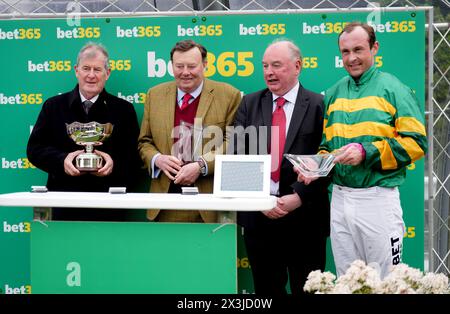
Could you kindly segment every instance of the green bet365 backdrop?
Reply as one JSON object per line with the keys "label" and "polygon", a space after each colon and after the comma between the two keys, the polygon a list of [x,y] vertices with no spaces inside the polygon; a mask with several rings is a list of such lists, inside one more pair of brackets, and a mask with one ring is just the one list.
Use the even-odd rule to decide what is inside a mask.
{"label": "green bet365 backdrop", "polygon": [[[261,60],[266,46],[276,38],[285,37],[293,40],[301,47],[303,58],[303,68],[300,79],[304,87],[321,93],[345,74],[337,45],[337,37],[344,24],[356,20],[369,21],[374,24],[380,45],[375,64],[384,71],[390,72],[416,91],[422,109],[424,108],[425,64],[425,16],[423,11],[386,12],[378,11],[376,15],[367,13],[287,14],[253,15],[111,18],[54,19],[44,20],[0,20],[0,44],[2,77],[0,85],[0,193],[30,190],[30,185],[46,185],[46,175],[29,163],[26,157],[26,145],[31,130],[44,101],[51,96],[71,90],[77,84],[73,69],[79,49],[88,41],[102,42],[109,50],[112,73],[106,87],[108,91],[133,103],[141,120],[147,90],[153,86],[173,79],[169,53],[175,42],[185,39],[192,39],[206,46],[208,53],[207,77],[232,84],[246,94],[264,88]],[[32,215],[32,209],[0,207],[0,288],[3,293],[30,293],[30,250],[29,243]],[[409,167],[407,182],[400,188],[406,226],[403,261],[412,266],[423,269],[424,165],[422,160]],[[252,292],[249,264],[242,243],[239,243],[237,266],[240,279],[239,291],[245,293]],[[333,270],[332,258],[329,254],[328,267]]]}

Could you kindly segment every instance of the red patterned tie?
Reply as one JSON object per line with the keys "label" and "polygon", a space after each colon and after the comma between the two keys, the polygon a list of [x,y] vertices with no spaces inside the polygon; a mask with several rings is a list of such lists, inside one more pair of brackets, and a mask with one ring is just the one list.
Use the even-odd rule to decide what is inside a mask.
{"label": "red patterned tie", "polygon": [[[286,101],[283,97],[276,98],[276,108],[272,116],[272,121],[271,144],[271,154],[272,160],[271,171],[271,177],[274,182],[279,182],[280,178],[280,169],[284,148],[286,136],[286,116],[283,107]],[[278,135],[275,131],[278,126]]]}
{"label": "red patterned tie", "polygon": [[192,95],[191,95],[187,93],[187,94],[184,95],[182,99],[182,104],[180,109],[183,110],[189,105],[189,101],[192,97],[193,99]]}

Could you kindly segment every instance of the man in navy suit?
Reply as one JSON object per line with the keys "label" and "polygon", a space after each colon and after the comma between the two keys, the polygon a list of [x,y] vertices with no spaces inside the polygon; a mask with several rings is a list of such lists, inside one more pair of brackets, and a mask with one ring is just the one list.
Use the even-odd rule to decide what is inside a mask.
{"label": "man in navy suit", "polygon": [[[137,152],[137,141],[139,133],[139,127],[136,113],[132,104],[107,92],[105,86],[111,72],[109,65],[109,55],[106,49],[100,44],[90,42],[81,48],[77,57],[77,63],[74,68],[77,84],[73,90],[47,99],[43,105],[29,139],[27,147],[27,157],[38,168],[48,173],[47,188],[51,191],[102,192],[108,192],[109,187],[126,187],[128,191],[134,187],[140,167],[140,161]],[[94,121],[100,123],[113,123],[112,133],[102,146],[96,146],[95,153],[101,156],[104,160],[103,166],[96,171],[81,171],[75,167],[75,160],[77,156],[84,152],[83,148],[75,143],[68,135],[66,125],[75,122],[86,123]],[[115,210],[76,208],[52,208],[52,220],[87,221],[122,221],[126,219],[128,214],[127,210],[113,209]]]}
{"label": "man in navy suit", "polygon": [[[330,180],[325,179],[319,180],[308,186],[297,182],[297,176],[288,160],[282,157],[283,153],[300,154],[315,154],[321,141],[323,122],[323,97],[304,88],[298,80],[302,67],[301,50],[289,40],[280,40],[269,45],[263,56],[264,77],[267,88],[245,96],[242,100],[235,119],[234,150],[237,154],[272,154],[271,194],[277,196],[277,204],[273,209],[259,212],[239,212],[238,223],[244,227],[244,238],[253,276],[255,290],[256,294],[279,295],[286,294],[286,286],[289,279],[291,293],[296,294],[302,293],[304,284],[309,273],[314,270],[324,270],[326,258],[326,240],[329,234],[329,203],[327,189]],[[249,128],[256,128],[257,139],[249,138],[253,132],[248,132]],[[255,140],[258,144],[257,151],[249,151]]]}

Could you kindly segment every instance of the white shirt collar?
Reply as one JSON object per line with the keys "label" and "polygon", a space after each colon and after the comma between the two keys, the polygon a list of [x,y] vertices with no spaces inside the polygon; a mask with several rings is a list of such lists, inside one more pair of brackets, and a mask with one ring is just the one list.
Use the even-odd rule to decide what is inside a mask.
{"label": "white shirt collar", "polygon": [[[97,94],[97,95],[93,97],[90,99],[89,99],[92,103],[95,103],[98,98],[99,98],[99,94]],[[79,92],[81,100],[81,104],[82,103],[86,100],[88,100],[88,99],[84,97],[81,92]]]}
{"label": "white shirt collar", "polygon": [[[193,95],[193,99],[195,99],[199,96],[202,91],[203,86],[204,82],[202,81],[201,83],[193,92],[189,93],[192,97]],[[179,103],[183,100],[182,99],[186,93],[187,92],[182,91],[181,89],[177,88],[177,103]]]}
{"label": "white shirt collar", "polygon": [[299,89],[299,82],[297,82],[297,84],[290,90],[284,95],[277,95],[273,93],[272,92],[273,100],[274,102],[278,97],[282,96],[284,98],[290,103],[295,104]]}

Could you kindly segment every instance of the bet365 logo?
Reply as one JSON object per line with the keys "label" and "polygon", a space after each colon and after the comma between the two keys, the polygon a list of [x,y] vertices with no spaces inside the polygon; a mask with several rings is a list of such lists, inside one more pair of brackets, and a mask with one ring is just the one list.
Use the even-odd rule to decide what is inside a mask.
{"label": "bet365 logo", "polygon": [[2,159],[1,157],[1,167],[4,169],[26,169],[37,168],[29,162],[28,158],[19,158],[16,160],[9,160],[3,157]]}
{"label": "bet365 logo", "polygon": [[6,221],[4,221],[3,224],[3,232],[8,233],[30,232],[31,232],[31,224],[28,222],[21,222],[17,224],[10,224]]}
{"label": "bet365 logo", "polygon": [[0,286],[0,294],[31,294],[31,285],[25,285],[18,287],[10,287],[7,283],[2,289]]}

